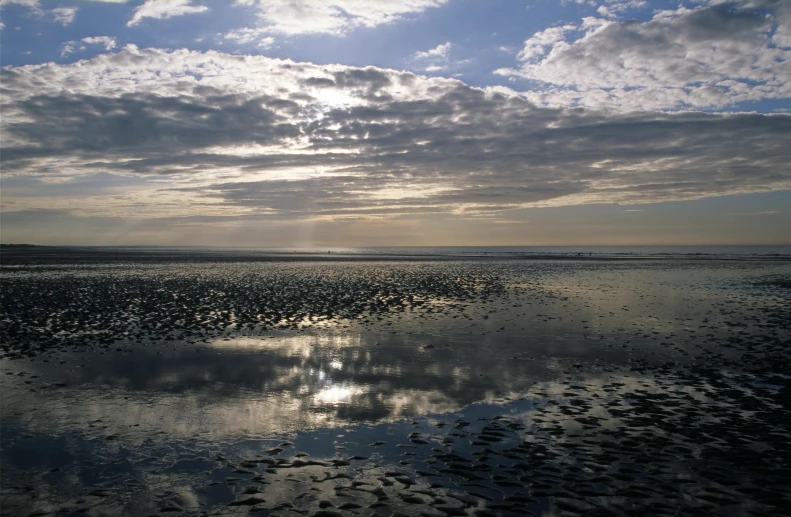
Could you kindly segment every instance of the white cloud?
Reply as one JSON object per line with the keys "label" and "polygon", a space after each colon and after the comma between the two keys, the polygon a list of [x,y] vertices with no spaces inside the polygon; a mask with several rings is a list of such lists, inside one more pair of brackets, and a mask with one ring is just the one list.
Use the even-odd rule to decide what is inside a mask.
{"label": "white cloud", "polygon": [[97,44],[105,46],[105,50],[111,50],[116,47],[116,40],[114,37],[104,36],[98,36],[94,37],[86,37],[81,39],[81,41],[87,44]]}
{"label": "white cloud", "polygon": [[47,13],[39,6],[39,0],[2,0],[0,3],[0,8],[10,5],[15,4],[23,6],[29,9],[30,13],[35,16],[40,17],[44,16]]}
{"label": "white cloud", "polygon": [[256,45],[257,47],[266,49],[271,48],[275,41],[273,37],[264,37],[266,38],[262,38],[258,41]]}
{"label": "white cloud", "polygon": [[774,32],[772,36],[772,43],[779,47],[787,48],[791,48],[791,2],[779,0],[775,5],[775,23]]}
{"label": "white cloud", "polygon": [[560,0],[563,5],[573,3],[595,7],[601,12],[602,10],[611,13],[620,13],[632,9],[645,7],[647,4],[647,0],[565,0]]}
{"label": "white cloud", "polygon": [[430,8],[444,4],[448,0],[379,0],[373,1],[355,0],[236,0],[238,5],[254,6],[264,27],[272,32],[286,34],[326,33],[339,35],[359,27],[371,27],[394,22],[408,15],[420,13]]}
{"label": "white cloud", "polygon": [[597,12],[602,16],[604,16],[610,18],[614,18],[618,16],[618,14],[613,10],[605,5],[602,5],[597,8]]}
{"label": "white cloud", "polygon": [[[0,6],[5,5],[16,4],[23,5],[31,7],[35,7],[40,4],[40,0],[0,0]],[[88,1],[100,3],[125,3],[129,0],[82,0],[84,1]]]}
{"label": "white cloud", "polygon": [[55,21],[62,24],[62,25],[66,26],[72,23],[75,17],[78,7],[60,7],[51,10],[50,12],[53,16]]}
{"label": "white cloud", "polygon": [[66,56],[75,52],[76,41],[68,41],[64,42],[61,46],[61,55],[62,57]]}
{"label": "white cloud", "polygon": [[607,4],[602,4],[598,6],[597,11],[602,15],[612,18],[616,18],[623,15],[626,11],[634,9],[646,7],[647,3],[645,0],[606,0]]}
{"label": "white cloud", "polygon": [[535,80],[545,84],[545,88],[525,93],[527,97],[542,105],[575,105],[599,108],[642,109],[722,108],[744,101],[791,97],[791,49],[786,48],[786,26],[791,27],[791,3],[768,0],[754,1],[655,12],[653,18],[646,22],[628,21],[624,22],[589,18],[578,26],[570,25],[545,30],[528,39],[518,57],[523,62],[519,68],[498,70],[498,74]]}
{"label": "white cloud", "polygon": [[1,0],[0,5],[6,5],[15,4],[29,6],[36,6],[39,4],[39,0]]}
{"label": "white cloud", "polygon": [[[415,54],[415,59],[422,62],[423,69],[425,72],[432,73],[447,69],[448,67],[448,62],[452,46],[452,42],[446,42],[426,51],[420,51]],[[455,64],[462,64],[467,61],[460,61]]]}
{"label": "white cloud", "polygon": [[265,35],[269,32],[265,29],[255,28],[242,28],[244,29],[233,30],[227,33],[223,37],[226,39],[234,40],[241,45],[245,45],[255,43],[257,47],[266,49],[270,48],[275,42],[274,37]]}
{"label": "white cloud", "polygon": [[108,51],[116,47],[116,42],[115,38],[107,36],[98,36],[94,37],[85,37],[78,41],[68,41],[62,44],[61,49],[61,56],[65,56],[78,51],[83,51],[87,50],[87,45],[101,45]]}
{"label": "white cloud", "polygon": [[447,59],[451,50],[452,46],[452,42],[448,42],[439,45],[434,48],[424,52],[422,51],[417,52],[415,56],[418,59],[433,59],[431,58]]}
{"label": "white cloud", "polygon": [[566,34],[577,29],[576,25],[564,25],[566,26],[548,28],[535,34],[525,42],[523,49],[516,56],[522,61],[532,61],[538,58],[542,58],[551,50],[560,43],[564,42]]}
{"label": "white cloud", "polygon": [[173,17],[204,12],[208,10],[208,7],[200,5],[192,5],[190,0],[146,0],[146,2],[135,9],[134,15],[127,25],[132,26],[139,24],[143,18],[165,19]]}
{"label": "white cloud", "polygon": [[[43,17],[49,13],[53,18],[55,22],[60,23],[66,26],[72,23],[79,7],[58,7],[48,11],[41,8],[40,0],[0,0],[0,7],[6,6],[12,4],[22,5],[30,9],[31,14],[38,17]],[[124,3],[128,0],[83,0],[102,3]],[[0,29],[2,29],[2,22],[0,22]]]}

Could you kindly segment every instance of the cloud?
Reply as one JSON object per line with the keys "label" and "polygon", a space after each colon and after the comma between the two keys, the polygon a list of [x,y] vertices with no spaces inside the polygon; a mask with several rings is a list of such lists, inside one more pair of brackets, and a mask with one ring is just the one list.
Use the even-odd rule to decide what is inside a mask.
{"label": "cloud", "polygon": [[611,12],[623,12],[632,9],[640,8],[647,5],[647,0],[561,0],[561,4],[565,5],[572,3],[593,7],[597,7],[597,10],[601,9],[602,7]]}
{"label": "cloud", "polygon": [[60,7],[51,10],[50,12],[53,16],[56,22],[60,23],[65,26],[66,26],[72,23],[75,17],[78,7]]}
{"label": "cloud", "polygon": [[196,6],[191,4],[191,0],[146,0],[145,3],[136,8],[132,18],[127,24],[127,26],[133,26],[138,24],[145,18],[165,19],[173,17],[204,12],[208,10],[208,7],[200,5]]}
{"label": "cloud", "polygon": [[787,48],[791,48],[791,3],[779,0],[770,3],[774,11],[774,20],[775,24],[772,36],[772,43],[778,47]]}
{"label": "cloud", "polygon": [[62,44],[61,49],[61,56],[65,56],[75,52],[76,51],[83,51],[87,50],[87,45],[100,45],[104,46],[104,49],[108,51],[114,49],[116,46],[116,41],[114,37],[104,36],[98,36],[94,37],[85,37],[78,41],[68,41]]}
{"label": "cloud", "polygon": [[[31,14],[38,17],[43,17],[50,14],[55,22],[67,26],[72,23],[78,10],[78,7],[58,7],[48,11],[41,8],[40,4],[40,0],[1,0],[0,7],[7,6],[13,4],[21,5],[28,8]],[[108,3],[124,3],[128,0],[84,0],[88,1]],[[0,31],[5,25],[0,21]]]}
{"label": "cloud", "polygon": [[452,47],[452,42],[445,42],[447,43],[441,44],[434,48],[424,52],[420,51],[416,53],[415,57],[418,59],[434,59],[432,58],[448,59],[450,51]]}
{"label": "cloud", "polygon": [[[37,8],[40,4],[40,0],[2,0],[0,3],[0,7],[12,4],[16,4],[26,6],[32,8]],[[83,0],[88,1],[100,3],[125,3],[129,0]]]}
{"label": "cloud", "polygon": [[629,10],[645,7],[648,3],[644,0],[607,0],[607,4],[602,4],[598,6],[597,11],[600,15],[611,18],[618,18],[625,12]]}
{"label": "cloud", "polygon": [[223,36],[226,39],[234,40],[241,45],[245,45],[255,43],[257,47],[266,49],[271,48],[275,41],[274,37],[265,35],[269,32],[265,29],[253,28],[245,28],[241,29],[230,31]]}
{"label": "cloud", "polygon": [[8,5],[15,4],[31,7],[38,6],[40,0],[3,0],[0,2],[0,6],[4,6]]}
{"label": "cloud", "polygon": [[770,211],[766,211],[744,212],[735,212],[729,213],[726,215],[737,216],[757,216],[774,215],[782,213],[777,210],[772,210]]}
{"label": "cloud", "polygon": [[120,51],[72,64],[29,65],[3,68],[3,178],[26,177],[67,181],[102,173],[119,178],[138,178],[145,185],[77,198],[74,194],[39,197],[4,190],[5,210],[63,210],[74,215],[116,217],[190,217],[208,213],[228,217],[264,216],[272,220],[418,217],[429,214],[482,216],[525,207],[610,203],[635,204],[791,189],[790,115],[622,112],[539,107],[506,89],[476,89],[456,80],[384,69],[301,63],[264,57],[137,48],[129,44]]}
{"label": "cloud", "polygon": [[[415,59],[422,62],[423,70],[426,72],[431,73],[446,69],[448,65],[449,56],[452,48],[452,42],[446,42],[426,51],[420,51],[415,54]],[[466,61],[462,61],[456,64],[461,64]]]}
{"label": "cloud", "polygon": [[339,0],[237,0],[237,5],[254,6],[262,23],[262,27],[272,32],[290,35],[314,33],[323,33],[339,35],[359,27],[373,27],[384,24],[392,23],[412,14],[417,14],[429,9],[443,4],[448,0],[379,0],[375,1]]}
{"label": "cloud", "polygon": [[81,41],[87,44],[97,44],[105,46],[105,50],[112,50],[116,45],[116,41],[114,37],[104,36],[98,36],[94,37],[86,37],[81,39]]}
{"label": "cloud", "polygon": [[539,88],[526,94],[528,98],[541,105],[571,105],[629,110],[649,109],[724,108],[742,102],[791,97],[791,8],[787,2],[768,0],[754,0],[655,12],[651,20],[644,22],[586,18],[578,25],[571,24],[544,30],[528,39],[518,57],[522,63],[519,68],[497,70],[498,74],[539,81]]}
{"label": "cloud", "polygon": [[566,34],[577,29],[576,25],[565,25],[567,26],[549,28],[539,32],[526,41],[524,46],[517,56],[522,61],[531,61],[547,54],[557,44],[563,42]]}

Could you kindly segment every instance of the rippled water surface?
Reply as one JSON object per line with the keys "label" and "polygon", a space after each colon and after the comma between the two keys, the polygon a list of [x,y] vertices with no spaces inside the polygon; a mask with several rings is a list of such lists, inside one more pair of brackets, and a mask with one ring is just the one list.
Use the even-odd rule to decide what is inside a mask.
{"label": "rippled water surface", "polygon": [[2,506],[10,515],[199,513],[331,514],[390,515],[396,513],[438,515],[631,513],[658,509],[667,513],[782,514],[791,504],[785,480],[791,478],[789,343],[791,265],[784,261],[518,261],[510,260],[374,261],[98,261],[76,264],[67,260],[16,264],[2,268]]}

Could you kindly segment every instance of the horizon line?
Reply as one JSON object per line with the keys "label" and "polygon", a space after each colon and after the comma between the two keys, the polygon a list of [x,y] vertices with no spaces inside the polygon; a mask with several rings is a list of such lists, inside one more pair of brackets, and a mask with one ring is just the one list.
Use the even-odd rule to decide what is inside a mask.
{"label": "horizon line", "polygon": [[672,247],[724,247],[763,246],[791,246],[791,242],[787,243],[761,243],[693,244],[534,244],[482,245],[478,244],[470,245],[349,245],[342,246],[336,245],[315,246],[293,245],[260,246],[244,245],[216,245],[194,244],[47,244],[21,243],[0,243],[0,246],[9,247],[72,247],[95,248],[109,247],[120,248],[201,248],[224,249],[266,249],[270,250],[285,249],[301,249],[308,250],[325,249],[386,248],[489,248],[511,248],[554,247],[558,248],[569,247]]}

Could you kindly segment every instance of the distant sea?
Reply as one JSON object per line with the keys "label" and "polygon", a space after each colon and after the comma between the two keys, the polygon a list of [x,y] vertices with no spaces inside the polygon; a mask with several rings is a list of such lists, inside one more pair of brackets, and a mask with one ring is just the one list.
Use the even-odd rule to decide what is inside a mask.
{"label": "distant sea", "polygon": [[433,256],[450,257],[454,256],[467,257],[481,256],[500,257],[571,257],[652,258],[751,258],[791,258],[791,245],[678,245],[674,246],[654,245],[643,246],[447,246],[425,247],[217,247],[179,246],[137,246],[97,247],[93,249],[101,250],[161,252],[209,252],[253,254],[293,254],[310,255],[331,254],[347,256]]}

